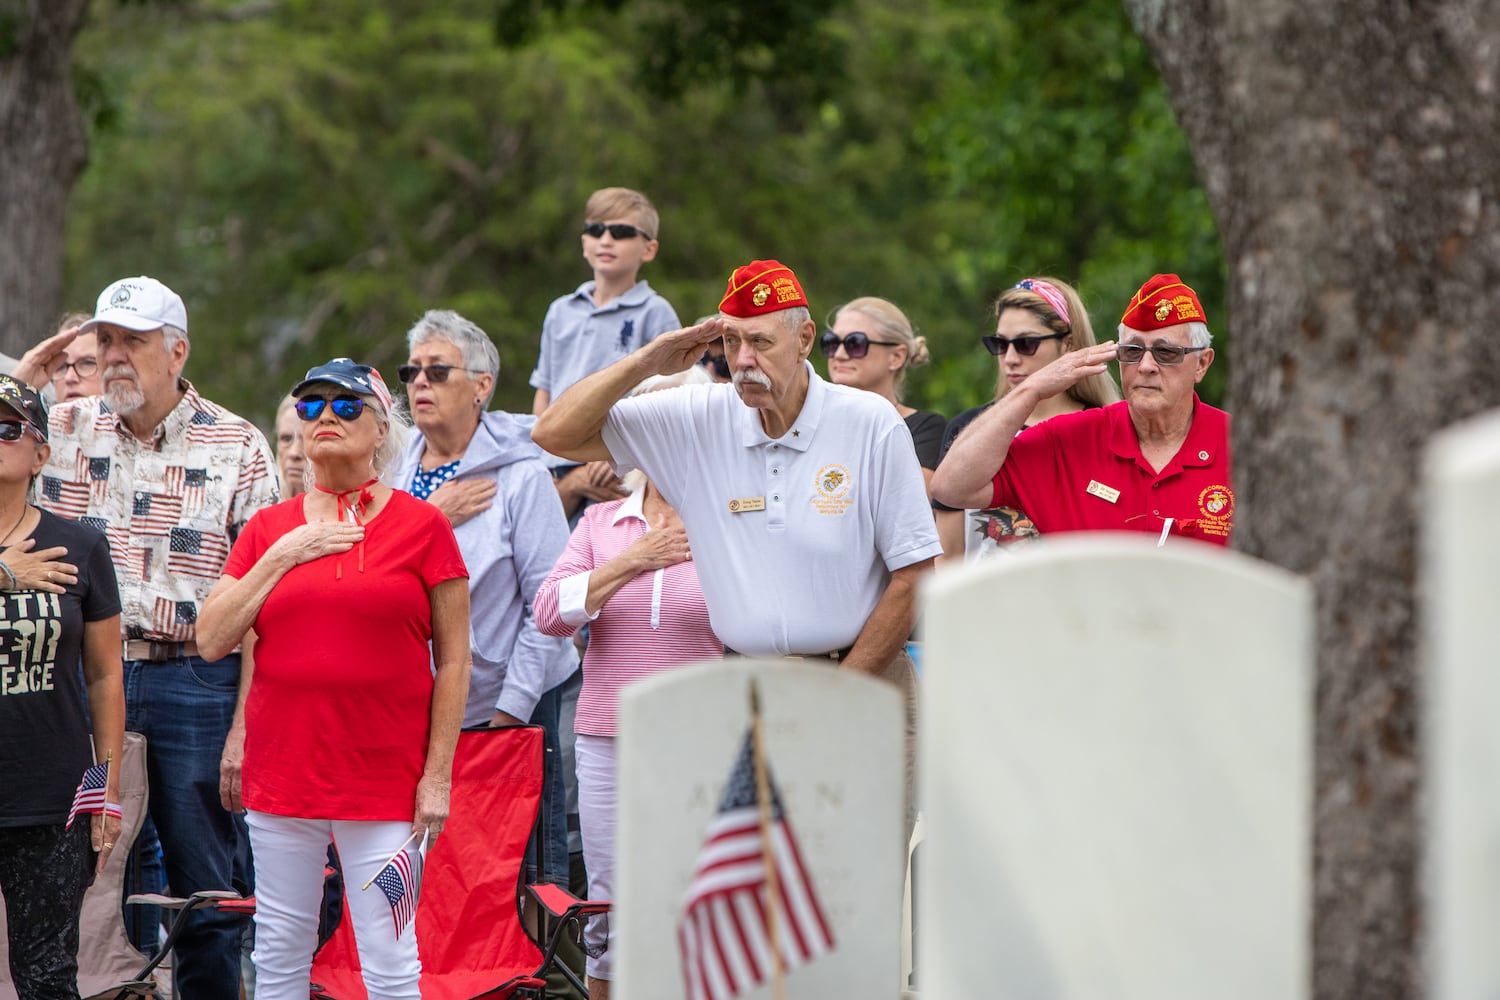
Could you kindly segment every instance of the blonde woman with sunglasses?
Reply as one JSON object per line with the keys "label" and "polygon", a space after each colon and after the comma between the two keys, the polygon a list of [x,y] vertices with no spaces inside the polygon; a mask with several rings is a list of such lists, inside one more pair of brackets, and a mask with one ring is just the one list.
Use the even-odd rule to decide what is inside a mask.
{"label": "blonde woman with sunglasses", "polygon": [[[1096,343],[1089,318],[1075,288],[1055,278],[1030,277],[999,295],[994,307],[996,333],[980,338],[986,350],[996,358],[998,373],[994,401],[963,412],[950,421],[940,451],[944,456],[961,431],[1035,372],[1070,351]],[[999,546],[1038,534],[1035,526],[1024,512],[1009,507],[959,510],[934,501],[937,524],[945,552],[939,563],[982,558],[997,552]],[[1106,373],[1083,379],[1065,392],[1038,402],[1024,424],[1029,427],[1059,415],[1107,405],[1120,399],[1119,390]]]}
{"label": "blonde woman with sunglasses", "polygon": [[940,458],[940,448],[947,421],[941,414],[916,409],[902,402],[901,389],[908,369],[924,365],[931,359],[924,337],[916,334],[908,318],[897,306],[883,298],[868,296],[854,299],[834,311],[829,328],[821,334],[820,347],[828,366],[830,382],[870,391],[887,399],[901,416],[911,434],[930,497],[930,480]]}

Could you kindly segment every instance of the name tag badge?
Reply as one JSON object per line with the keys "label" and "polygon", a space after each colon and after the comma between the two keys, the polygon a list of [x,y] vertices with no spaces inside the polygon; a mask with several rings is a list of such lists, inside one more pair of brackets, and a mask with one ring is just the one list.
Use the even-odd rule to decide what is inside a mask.
{"label": "name tag badge", "polygon": [[1091,480],[1085,492],[1098,497],[1112,504],[1117,502],[1120,495],[1120,490],[1108,486],[1101,483],[1096,480]]}
{"label": "name tag badge", "polygon": [[762,511],[767,507],[764,496],[732,499],[728,501],[728,511],[733,514],[758,511]]}

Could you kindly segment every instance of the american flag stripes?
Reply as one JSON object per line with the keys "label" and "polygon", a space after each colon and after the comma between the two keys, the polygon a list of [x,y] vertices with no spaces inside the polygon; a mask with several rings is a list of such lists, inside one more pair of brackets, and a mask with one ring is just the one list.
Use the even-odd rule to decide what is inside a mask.
{"label": "american flag stripes", "polygon": [[104,813],[106,808],[106,789],[109,765],[107,762],[90,766],[85,771],[75,794],[66,823],[66,829],[70,829],[76,817],[81,814]]}
{"label": "american flag stripes", "polygon": [[[688,1000],[729,1000],[768,980],[773,971],[767,874],[762,848],[755,779],[753,738],[748,731],[700,852],[679,928],[679,943]],[[779,887],[779,903],[775,915],[783,969],[792,970],[832,950],[834,942],[766,763],[771,803],[771,846]]]}
{"label": "american flag stripes", "polygon": [[381,870],[372,881],[380,888],[391,905],[398,939],[414,916],[420,891],[424,859],[421,847],[404,847]]}

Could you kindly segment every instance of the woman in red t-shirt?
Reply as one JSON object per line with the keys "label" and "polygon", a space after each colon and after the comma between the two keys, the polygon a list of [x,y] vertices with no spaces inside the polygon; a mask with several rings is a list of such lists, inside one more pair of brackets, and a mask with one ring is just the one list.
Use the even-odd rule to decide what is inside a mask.
{"label": "woman in red t-shirt", "polygon": [[[423,850],[439,835],[448,814],[452,763],[467,694],[469,662],[467,572],[452,530],[439,510],[379,481],[401,453],[405,426],[378,371],[343,358],[312,369],[295,388],[309,491],[259,513],[247,524],[201,612],[196,632],[201,654],[212,659],[231,651],[254,628],[254,668],[242,674],[242,704],[226,747],[221,793],[227,808],[247,810],[255,865],[257,996],[265,1000],[304,1000],[308,994],[327,846],[331,839],[338,847],[366,984],[372,997],[420,998],[420,971],[413,916]],[[368,891],[358,890],[399,855],[400,882],[383,875]]]}

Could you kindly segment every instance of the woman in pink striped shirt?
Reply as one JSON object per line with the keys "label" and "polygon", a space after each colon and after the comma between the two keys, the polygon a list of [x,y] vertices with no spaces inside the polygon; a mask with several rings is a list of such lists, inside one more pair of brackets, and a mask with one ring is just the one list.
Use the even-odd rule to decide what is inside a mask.
{"label": "woman in pink striped shirt", "polygon": [[[615,745],[618,694],[625,685],[667,669],[723,656],[723,645],[712,630],[682,520],[638,469],[626,476],[627,499],[589,506],[575,528],[567,548],[534,599],[533,614],[540,632],[564,637],[589,624],[589,638],[583,661],[583,684],[577,705],[575,762],[582,838],[591,899],[613,898],[613,857],[616,802]],[[594,917],[585,931],[590,1000],[608,1000],[611,971],[606,917]],[[634,393],[710,380],[701,367],[676,375],[647,379]]]}

